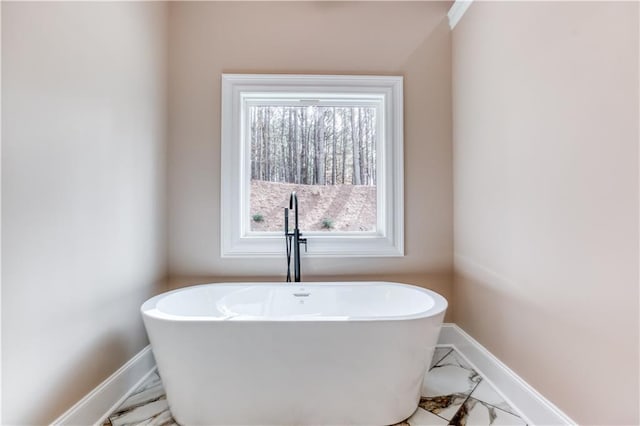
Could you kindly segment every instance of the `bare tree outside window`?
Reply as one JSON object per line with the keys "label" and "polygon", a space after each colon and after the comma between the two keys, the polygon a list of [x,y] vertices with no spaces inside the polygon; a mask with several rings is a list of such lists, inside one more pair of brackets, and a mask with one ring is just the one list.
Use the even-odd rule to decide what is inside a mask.
{"label": "bare tree outside window", "polygon": [[283,231],[283,208],[287,206],[290,191],[298,191],[300,206],[300,228],[307,231],[333,231],[352,232],[375,231],[377,214],[376,195],[376,108],[369,106],[259,106],[249,107],[250,128],[251,182],[250,199],[251,231]]}

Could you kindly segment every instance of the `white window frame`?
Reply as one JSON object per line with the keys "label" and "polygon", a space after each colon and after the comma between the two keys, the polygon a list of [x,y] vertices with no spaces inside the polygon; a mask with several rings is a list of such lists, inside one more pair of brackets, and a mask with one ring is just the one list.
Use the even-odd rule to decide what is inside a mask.
{"label": "white window frame", "polygon": [[249,106],[259,104],[266,99],[276,99],[283,104],[291,105],[294,97],[298,105],[305,105],[304,100],[318,104],[336,105],[336,99],[343,98],[350,104],[357,100],[364,105],[378,107],[377,134],[384,137],[377,137],[377,224],[375,232],[319,232],[300,230],[308,240],[306,257],[391,257],[404,256],[403,146],[403,78],[398,76],[287,75],[222,74],[221,119],[221,208],[220,220],[221,242],[221,258],[243,258],[281,257],[285,254],[284,232],[255,232],[250,230],[249,198],[250,185],[249,124],[244,115]]}

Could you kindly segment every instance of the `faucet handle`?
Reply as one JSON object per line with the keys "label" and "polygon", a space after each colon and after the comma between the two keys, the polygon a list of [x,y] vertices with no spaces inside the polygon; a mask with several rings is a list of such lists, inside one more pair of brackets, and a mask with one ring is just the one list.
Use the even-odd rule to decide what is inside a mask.
{"label": "faucet handle", "polygon": [[300,244],[304,244],[305,248],[305,252],[306,254],[308,250],[307,249],[307,238],[299,238],[299,242]]}

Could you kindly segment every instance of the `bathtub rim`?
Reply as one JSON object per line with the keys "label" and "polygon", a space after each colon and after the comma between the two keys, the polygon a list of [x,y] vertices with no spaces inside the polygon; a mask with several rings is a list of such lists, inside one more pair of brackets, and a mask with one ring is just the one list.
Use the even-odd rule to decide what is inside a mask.
{"label": "bathtub rim", "polygon": [[[448,302],[445,297],[434,291],[426,288],[410,284],[387,281],[324,281],[291,283],[283,282],[256,281],[252,282],[214,282],[187,286],[161,293],[150,298],[141,305],[140,310],[142,317],[154,320],[172,322],[225,323],[245,324],[258,323],[339,323],[385,321],[400,321],[424,319],[444,315],[448,307]],[[427,294],[433,301],[433,305],[427,310],[412,314],[387,316],[381,315],[377,316],[341,317],[304,318],[296,317],[251,318],[235,319],[228,319],[205,316],[183,316],[161,312],[160,315],[155,307],[160,300],[173,294],[191,290],[196,288],[220,285],[234,287],[273,285],[284,287],[289,287],[298,285],[303,286],[339,285],[352,286],[366,286],[371,284],[402,287]]]}

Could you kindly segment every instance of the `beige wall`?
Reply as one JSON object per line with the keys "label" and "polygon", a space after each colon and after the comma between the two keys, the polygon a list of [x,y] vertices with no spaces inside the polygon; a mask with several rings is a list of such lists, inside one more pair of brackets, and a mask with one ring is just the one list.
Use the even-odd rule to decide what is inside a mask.
{"label": "beige wall", "polygon": [[382,273],[389,279],[435,286],[447,296],[450,292],[450,276],[452,265],[452,168],[451,161],[450,36],[446,15],[451,2],[260,2],[254,3],[180,2],[170,4],[170,92],[169,201],[170,268],[174,285],[196,282],[217,281],[239,276],[265,276],[273,280],[284,280],[285,260],[255,260],[221,259],[219,246],[220,150],[220,73],[292,73],[401,75],[405,77],[404,103],[405,111],[405,201],[406,256],[402,258],[350,259],[302,259],[303,279],[323,279],[328,275],[351,279],[365,279]]}
{"label": "beige wall", "polygon": [[147,344],[139,313],[139,304],[162,287],[166,266],[164,203],[166,96],[166,5],[157,3],[20,3],[2,2],[2,363],[3,413],[2,424],[47,424],[95,387]]}
{"label": "beige wall", "polygon": [[580,424],[638,424],[638,251],[638,3],[475,2],[453,32],[455,247],[456,279],[454,287],[455,321],[554,403]]}

